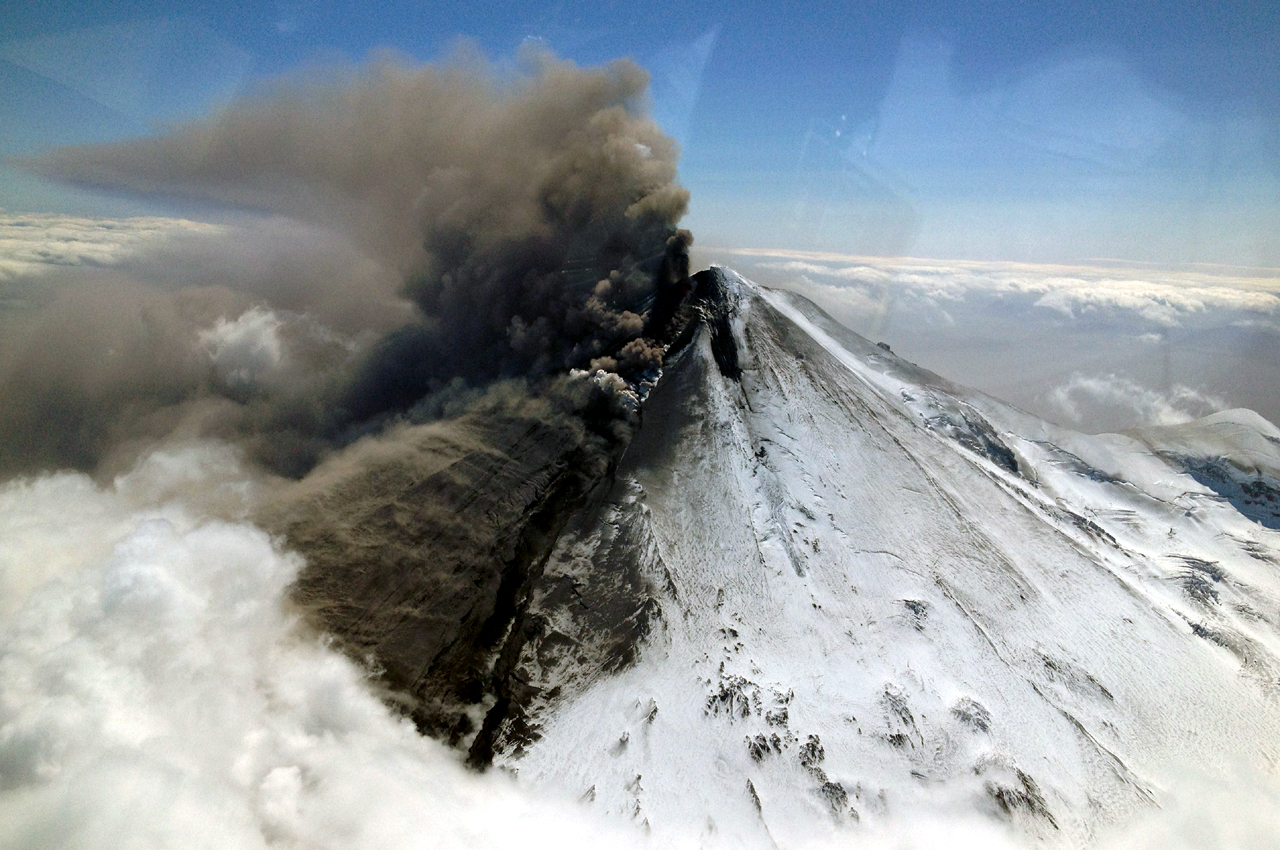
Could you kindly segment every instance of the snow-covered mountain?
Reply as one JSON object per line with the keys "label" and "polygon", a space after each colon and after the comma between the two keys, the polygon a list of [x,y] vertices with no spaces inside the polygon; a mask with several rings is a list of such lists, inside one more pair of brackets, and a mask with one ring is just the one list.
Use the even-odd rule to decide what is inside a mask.
{"label": "snow-covered mountain", "polygon": [[401,418],[333,453],[299,481],[264,475],[238,446],[210,439],[156,444],[112,481],[64,471],[2,482],[0,497],[0,847],[634,847],[1008,846],[1249,848],[1270,846],[1280,805],[1280,430],[1248,411],[1230,411],[1181,426],[1093,438],[1055,427],[941,379],[844,330],[806,301],[715,269],[673,282],[668,300],[653,303],[646,337],[662,350],[662,370],[560,374],[542,386],[493,387],[455,416]]}
{"label": "snow-covered mountain", "polygon": [[736,846],[785,846],[915,812],[959,807],[1013,823],[1018,832],[1077,844],[1156,805],[1171,778],[1190,765],[1213,772],[1242,762],[1274,772],[1280,752],[1280,430],[1248,410],[1228,411],[1185,426],[1092,437],[1062,429],[942,379],[845,330],[800,296],[758,287],[727,270],[711,269],[699,286],[711,290],[695,333],[671,356],[604,499],[570,520],[529,592],[522,643],[500,660],[520,698],[484,696],[493,760],[531,785],[568,791],[593,807],[635,821],[659,838],[698,834]]}
{"label": "snow-covered mountain", "polygon": [[1156,809],[1188,770],[1216,778],[1240,770],[1272,777],[1280,764],[1280,430],[1249,410],[1228,411],[1184,426],[1094,437],[1068,431],[947,381],[844,329],[801,296],[757,287],[729,270],[711,268],[663,308],[671,318],[661,376],[605,393],[627,407],[554,416],[534,402],[484,407],[458,419],[407,427],[344,453],[285,492],[258,517],[308,559],[293,596],[356,660],[369,660],[418,729],[466,752],[472,765],[503,767],[531,789],[567,797],[648,831],[658,846],[804,847],[935,812],[966,815],[1031,838],[1079,847]]}

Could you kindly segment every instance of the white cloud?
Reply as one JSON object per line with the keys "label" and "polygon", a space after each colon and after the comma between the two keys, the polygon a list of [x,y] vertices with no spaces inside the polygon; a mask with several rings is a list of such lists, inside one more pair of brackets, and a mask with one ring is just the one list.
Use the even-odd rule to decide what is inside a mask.
{"label": "white cloud", "polygon": [[1105,427],[1116,430],[1145,425],[1171,425],[1180,424],[1228,408],[1229,403],[1210,394],[1182,385],[1175,385],[1167,392],[1156,391],[1127,378],[1113,374],[1088,376],[1077,373],[1068,381],[1052,389],[1047,395],[1047,401],[1071,423],[1096,422],[1108,423]]}
{"label": "white cloud", "polygon": [[158,217],[143,217],[120,219],[95,219],[53,214],[0,214],[0,282],[68,266],[111,266],[137,254],[147,244],[171,235],[183,233],[214,233],[222,231],[220,226],[181,219]]}
{"label": "white cloud", "polygon": [[912,294],[935,304],[940,299],[956,300],[982,294],[997,297],[1022,296],[1034,298],[1034,305],[1073,319],[1106,313],[1127,316],[1158,327],[1172,327],[1209,310],[1231,310],[1259,316],[1280,316],[1280,275],[1273,269],[1254,269],[1198,267],[1174,270],[1137,266],[1042,265],[1022,263],[932,260],[909,258],[881,258],[813,252],[747,249],[730,252],[756,266],[776,273],[799,275],[835,286],[871,286],[893,292],[897,296]]}
{"label": "white cloud", "polygon": [[472,775],[442,746],[418,735],[412,724],[388,711],[357,666],[298,628],[285,596],[302,561],[250,524],[203,519],[188,501],[141,509],[135,497],[152,490],[150,476],[184,481],[190,493],[202,489],[206,448],[148,463],[103,490],[81,475],[61,474],[0,486],[0,559],[10,570],[36,569],[31,579],[2,585],[8,614],[0,631],[0,847],[365,848],[609,847],[627,843],[627,836],[570,804],[533,797],[503,774]]}
{"label": "white cloud", "polygon": [[280,332],[284,322],[274,311],[255,306],[235,319],[220,318],[214,326],[199,333],[199,340],[222,379],[230,386],[251,386],[270,379],[281,369],[285,361],[285,348]]}

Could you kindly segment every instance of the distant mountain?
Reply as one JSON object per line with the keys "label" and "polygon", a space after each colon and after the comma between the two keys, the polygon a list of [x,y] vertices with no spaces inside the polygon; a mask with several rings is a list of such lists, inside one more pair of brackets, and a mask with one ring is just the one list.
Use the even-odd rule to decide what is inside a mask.
{"label": "distant mountain", "polygon": [[310,560],[295,596],[355,655],[373,660],[423,730],[469,750],[473,764],[507,767],[529,784],[568,791],[592,806],[647,826],[655,837],[698,834],[727,846],[785,846],[911,811],[957,807],[1011,823],[1024,834],[1079,844],[1154,805],[1172,777],[1190,763],[1212,772],[1242,761],[1266,771],[1280,763],[1280,429],[1248,410],[1229,411],[1183,426],[1091,437],[1057,427],[921,369],[842,327],[799,295],[763,289],[723,268],[696,274],[655,387],[632,391],[637,409],[628,434],[613,440],[517,414],[424,431],[421,468],[335,474],[344,516],[326,511],[323,493],[278,526]]}

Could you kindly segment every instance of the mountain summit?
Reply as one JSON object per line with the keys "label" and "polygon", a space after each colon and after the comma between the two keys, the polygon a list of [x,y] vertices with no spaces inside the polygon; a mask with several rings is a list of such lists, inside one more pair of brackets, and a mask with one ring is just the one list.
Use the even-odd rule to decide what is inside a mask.
{"label": "mountain summit", "polygon": [[345,495],[367,491],[366,508],[334,523],[321,499],[282,530],[310,560],[295,596],[356,655],[373,658],[422,729],[467,750],[474,764],[506,767],[531,785],[554,788],[648,828],[656,838],[695,835],[734,846],[788,846],[904,813],[957,806],[1041,838],[1076,846],[1158,804],[1165,788],[1189,764],[1213,771],[1243,762],[1265,772],[1280,760],[1280,430],[1250,411],[1229,411],[1183,426],[1091,437],[1063,429],[943,379],[846,330],[801,296],[761,288],[727,269],[697,274],[655,383],[629,391],[636,407],[628,432],[592,454],[579,431],[508,414],[424,436],[421,467],[332,479]]}

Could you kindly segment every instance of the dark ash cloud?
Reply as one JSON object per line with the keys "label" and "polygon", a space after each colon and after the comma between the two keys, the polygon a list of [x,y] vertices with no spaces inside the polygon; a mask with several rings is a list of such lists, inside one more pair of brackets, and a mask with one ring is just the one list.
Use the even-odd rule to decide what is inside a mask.
{"label": "dark ash cloud", "polygon": [[[18,315],[1,316],[0,390],[11,403],[0,417],[0,475],[64,465],[92,469],[124,446],[178,429],[241,440],[268,469],[301,475],[330,449],[381,429],[389,420],[437,415],[499,380],[517,380],[536,396],[574,369],[605,370],[633,383],[660,363],[662,348],[647,325],[654,302],[687,277],[689,234],[676,229],[689,195],[676,183],[677,146],[644,114],[647,74],[629,61],[586,70],[543,53],[529,53],[519,74],[504,74],[464,53],[445,64],[414,66],[391,57],[315,80],[285,80],[210,117],[152,137],[55,151],[25,164],[42,174],[89,187],[202,202],[264,215],[265,232],[290,233],[291,250],[276,254],[250,226],[171,241],[122,265],[109,288],[90,270],[80,285],[44,285],[48,298]],[[299,261],[308,239],[324,261]]]}

